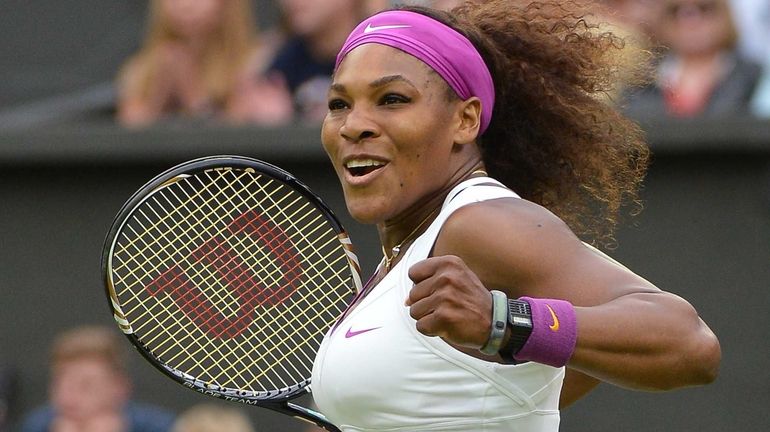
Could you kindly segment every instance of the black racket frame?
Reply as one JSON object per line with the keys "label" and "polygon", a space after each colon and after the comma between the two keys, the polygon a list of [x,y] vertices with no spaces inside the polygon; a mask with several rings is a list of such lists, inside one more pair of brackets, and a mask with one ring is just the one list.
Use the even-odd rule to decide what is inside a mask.
{"label": "black racket frame", "polygon": [[122,325],[118,317],[122,312],[113,305],[114,290],[110,275],[110,260],[114,244],[124,223],[144,200],[173,179],[183,174],[194,174],[214,169],[253,169],[261,174],[266,175],[285,184],[306,197],[312,203],[324,214],[334,230],[339,233],[345,232],[340,222],[324,201],[302,182],[288,172],[276,166],[258,159],[233,155],[219,155],[204,157],[181,163],[163,172],[148,182],[133,194],[120,209],[109,230],[105,240],[101,262],[102,273],[109,307],[126,337],[145,359],[164,374],[185,387],[206,395],[231,401],[270,409],[316,425],[329,431],[340,432],[323,414],[288,401],[310,393],[309,381],[285,389],[272,392],[253,392],[227,388],[204,382],[166,365],[150,352],[128,326]]}

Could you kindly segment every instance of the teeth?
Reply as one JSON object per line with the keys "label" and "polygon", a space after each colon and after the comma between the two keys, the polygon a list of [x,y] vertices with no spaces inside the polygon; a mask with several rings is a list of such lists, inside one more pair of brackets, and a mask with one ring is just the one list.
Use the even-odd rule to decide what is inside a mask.
{"label": "teeth", "polygon": [[349,169],[358,168],[375,167],[382,166],[385,164],[382,162],[370,159],[357,159],[349,161],[344,165]]}

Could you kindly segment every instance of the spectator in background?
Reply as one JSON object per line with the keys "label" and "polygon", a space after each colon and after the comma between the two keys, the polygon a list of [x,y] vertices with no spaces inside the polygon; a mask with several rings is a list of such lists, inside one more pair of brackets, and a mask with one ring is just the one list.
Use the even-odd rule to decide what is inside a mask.
{"label": "spectator in background", "polygon": [[660,17],[654,27],[655,36],[665,49],[658,66],[654,82],[642,88],[632,89],[628,92],[624,107],[628,115],[637,119],[643,119],[661,113],[674,118],[689,118],[703,116],[734,116],[748,113],[749,101],[759,78],[760,66],[743,57],[736,48],[737,32],[727,0],[664,0],[660,13]]}
{"label": "spectator in background", "polygon": [[285,83],[280,90],[291,96],[294,108],[294,116],[297,120],[318,123],[323,119],[327,112],[327,92],[331,79],[336,55],[348,34],[360,20],[374,9],[373,4],[379,5],[382,1],[340,0],[279,0],[284,21],[289,34],[288,38],[278,51],[268,69],[268,75],[282,77],[276,81]]}
{"label": "spectator in background", "polygon": [[607,31],[622,39],[623,48],[611,54],[617,57],[614,76],[614,81],[610,87],[602,91],[609,103],[616,104],[627,87],[637,85],[646,81],[650,71],[639,66],[650,63],[650,52],[654,51],[655,43],[652,37],[650,24],[658,17],[656,11],[660,4],[659,0],[600,0],[592,5],[594,9],[588,19],[597,19],[599,26],[598,31]]}
{"label": "spectator in background", "polygon": [[770,58],[766,61],[763,75],[752,98],[751,105],[751,111],[754,116],[765,119],[770,119]]}
{"label": "spectator in background", "polygon": [[118,118],[122,124],[131,126],[148,124],[174,116],[179,116],[233,122],[253,122],[263,124],[275,124],[285,121],[291,114],[290,100],[276,88],[280,88],[279,77],[262,76],[263,69],[273,53],[271,35],[258,38],[250,0],[152,0],[150,4],[148,28],[143,46],[123,67],[118,78],[119,97]]}
{"label": "spectator in background", "polygon": [[741,32],[739,40],[739,47],[746,55],[764,66],[764,72],[752,99],[750,108],[753,115],[762,118],[770,118],[770,0],[733,0],[732,3],[737,25]]}
{"label": "spectator in background", "polygon": [[660,18],[660,11],[666,0],[602,0],[601,2],[612,17],[614,21],[634,35],[637,40],[645,45],[654,44],[655,26]]}
{"label": "spectator in background", "polygon": [[22,423],[21,432],[168,432],[174,420],[173,415],[156,407],[130,402],[131,384],[126,370],[124,345],[115,332],[110,329],[96,326],[83,326],[66,331],[57,337],[53,344],[51,356],[51,378],[49,390],[50,404],[31,412]]}
{"label": "spectator in background", "polygon": [[747,57],[758,63],[763,64],[770,61],[770,1],[766,0],[731,0],[730,2],[735,22],[739,32],[737,45],[739,50]]}
{"label": "spectator in background", "polygon": [[193,406],[180,415],[174,424],[171,432],[256,432],[250,421],[243,412],[235,408],[222,406],[218,404],[208,403],[204,403]]}

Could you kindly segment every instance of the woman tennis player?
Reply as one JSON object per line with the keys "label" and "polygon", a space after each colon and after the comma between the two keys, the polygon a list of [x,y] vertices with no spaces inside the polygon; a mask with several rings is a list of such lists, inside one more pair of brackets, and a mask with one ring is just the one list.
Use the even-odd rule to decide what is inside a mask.
{"label": "woman tennis player", "polygon": [[329,111],[323,123],[322,140],[342,184],[348,210],[360,222],[377,225],[385,259],[352,306],[326,336],[314,364],[312,386],[316,403],[324,414],[344,431],[557,431],[560,409],[581,397],[601,381],[632,389],[664,390],[714,381],[721,358],[718,340],[687,300],[659,289],[583,241],[605,244],[610,241],[621,203],[636,202],[636,192],[646,169],[648,153],[638,128],[595,96],[609,87],[621,42],[611,34],[601,32],[580,17],[586,9],[577,2],[531,3],[496,0],[467,2],[450,13],[412,7],[378,13],[355,27],[339,53],[328,100]]}

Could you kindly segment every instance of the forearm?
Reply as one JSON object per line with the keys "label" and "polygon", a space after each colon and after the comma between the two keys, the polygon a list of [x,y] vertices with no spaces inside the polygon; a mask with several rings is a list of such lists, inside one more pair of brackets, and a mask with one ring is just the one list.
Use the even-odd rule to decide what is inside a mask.
{"label": "forearm", "polygon": [[576,348],[567,366],[595,378],[623,387],[641,390],[665,390],[686,386],[707,384],[716,378],[721,355],[718,341],[689,303],[674,295],[663,292],[646,292],[625,295],[607,303],[595,306],[575,308],[578,326]]}
{"label": "forearm", "polygon": [[582,398],[599,385],[601,381],[577,371],[573,369],[567,368],[566,371],[561,393],[560,394],[559,408],[564,409],[570,406],[578,400]]}

